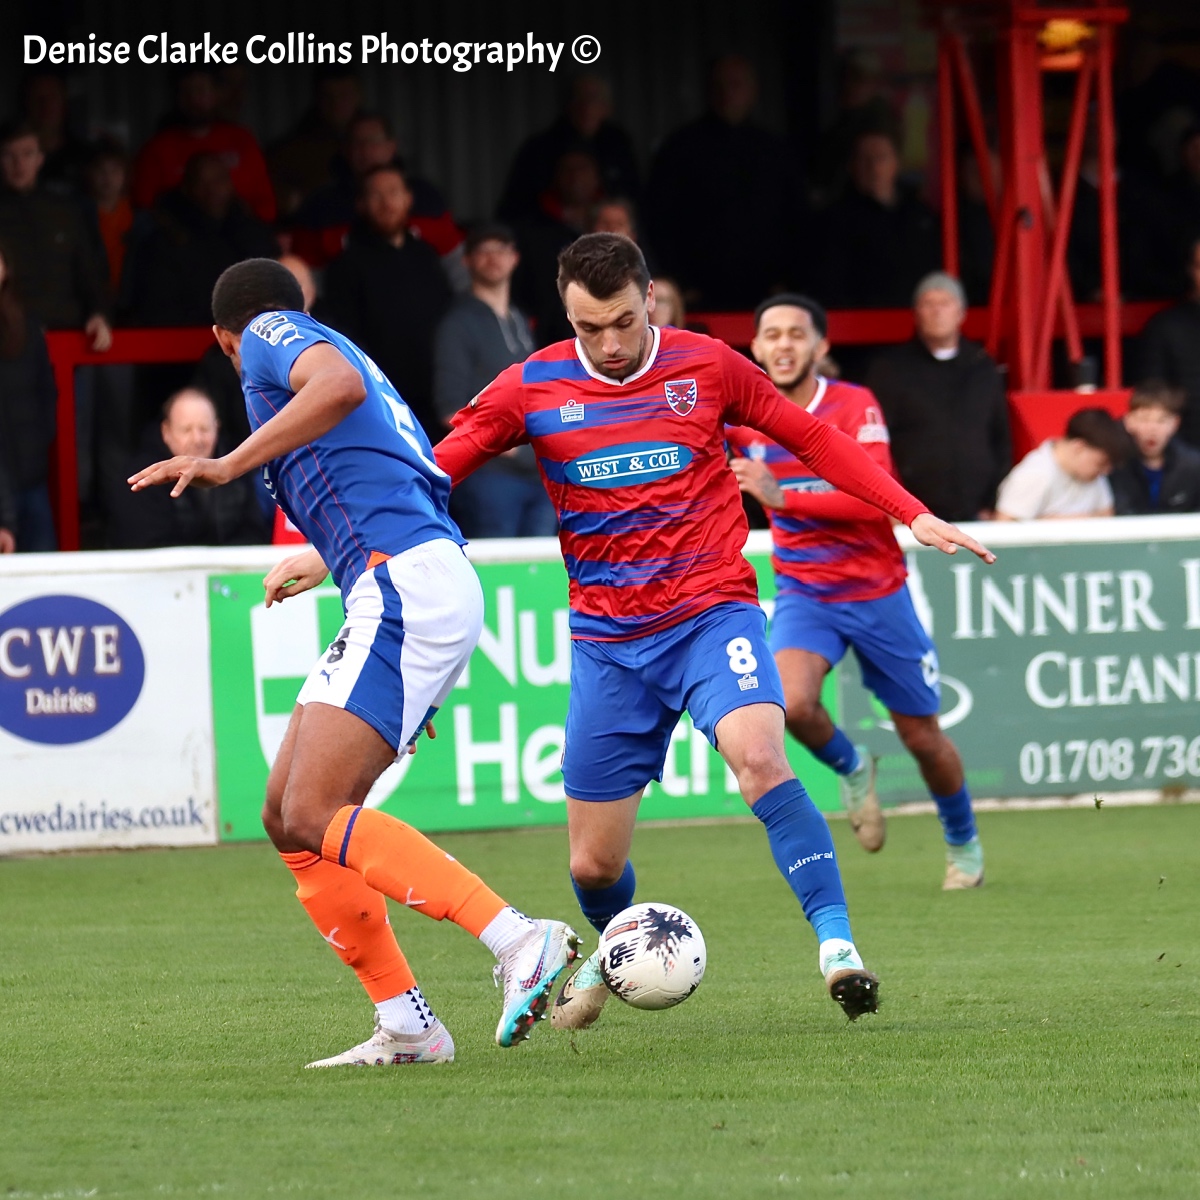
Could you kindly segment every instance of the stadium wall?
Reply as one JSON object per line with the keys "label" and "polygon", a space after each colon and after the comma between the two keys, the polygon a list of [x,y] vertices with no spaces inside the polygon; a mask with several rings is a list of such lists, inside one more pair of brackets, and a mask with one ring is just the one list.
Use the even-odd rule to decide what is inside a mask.
{"label": "stadium wall", "polygon": [[[258,815],[265,779],[302,679],[341,625],[340,599],[330,584],[268,611],[262,603],[261,576],[289,547],[14,556],[0,560],[0,854],[61,849],[198,844],[263,837]],[[999,557],[994,567],[922,549],[901,529],[917,611],[937,639],[941,658],[944,723],[962,750],[974,795],[1004,799],[1151,792],[1168,799],[1200,786],[1200,515],[975,526]],[[486,589],[486,628],[469,668],[437,720],[438,739],[388,769],[368,800],[429,831],[556,824],[564,821],[560,763],[569,675],[566,579],[554,539],[478,542],[469,549]],[[675,733],[663,781],[650,787],[642,811],[647,820],[743,815],[744,809],[725,765],[684,717]],[[914,766],[849,664],[830,678],[825,699],[854,737],[878,756],[881,799],[889,806],[925,797]],[[794,744],[793,763],[824,811],[839,808],[837,780]],[[754,533],[747,546],[769,611],[774,591],[765,533]]]}

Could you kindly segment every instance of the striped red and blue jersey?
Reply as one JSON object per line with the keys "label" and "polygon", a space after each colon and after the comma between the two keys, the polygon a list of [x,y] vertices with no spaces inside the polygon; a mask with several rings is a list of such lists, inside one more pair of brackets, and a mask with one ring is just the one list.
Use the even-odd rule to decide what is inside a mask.
{"label": "striped red and blue jersey", "polygon": [[367,394],[365,400],[325,435],[264,465],[263,476],[274,499],[320,553],[345,598],[373,555],[392,556],[432,539],[447,538],[462,544],[464,540],[448,512],[450,479],[437,465],[426,435],[383,373],[351,340],[298,311],[278,311],[258,315],[242,333],[240,352],[242,385],[251,428],[256,430],[293,400],[290,373],[301,352],[324,341],[331,344],[361,373]]}
{"label": "striped red and blue jersey", "polygon": [[[838,602],[876,599],[896,591],[905,581],[906,567],[889,518],[876,507],[838,490],[775,441],[748,427],[733,427],[725,433],[733,454],[766,463],[780,485],[786,502],[785,510],[766,509],[772,532],[774,568],[780,592],[799,592],[817,600]],[[816,392],[806,411],[853,438],[880,468],[894,476],[887,428],[878,402],[867,388],[818,377]]]}
{"label": "striped red and blue jersey", "polygon": [[667,327],[648,331],[652,341],[645,366],[621,382],[595,373],[576,340],[553,344],[505,371],[452,419],[453,432],[436,447],[437,462],[456,482],[493,457],[517,445],[531,443],[560,523],[560,543],[569,576],[572,635],[587,640],[624,640],[661,631],[723,601],[757,602],[756,574],[742,553],[748,530],[737,484],[726,463],[725,426],[745,425],[762,430],[840,486],[908,523],[926,509],[844,435],[784,399],[757,366],[718,340]]}

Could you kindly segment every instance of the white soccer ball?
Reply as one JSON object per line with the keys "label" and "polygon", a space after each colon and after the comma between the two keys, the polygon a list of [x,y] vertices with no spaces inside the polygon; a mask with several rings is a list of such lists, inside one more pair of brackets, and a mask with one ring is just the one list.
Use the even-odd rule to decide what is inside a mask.
{"label": "white soccer ball", "polygon": [[706,949],[703,937],[696,923],[683,911],[671,905],[655,903],[640,903],[623,910],[610,921],[601,936],[600,969],[606,985],[616,996],[635,1007],[643,1009],[665,1009],[680,1003],[694,992],[703,978],[706,965]]}

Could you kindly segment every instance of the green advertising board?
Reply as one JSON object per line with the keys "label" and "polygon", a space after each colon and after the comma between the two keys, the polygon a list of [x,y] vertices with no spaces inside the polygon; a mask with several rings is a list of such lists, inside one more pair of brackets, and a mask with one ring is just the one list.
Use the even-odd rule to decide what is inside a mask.
{"label": "green advertising board", "polygon": [[[919,616],[938,644],[942,686],[942,723],[962,753],[973,795],[991,797],[1060,796],[1140,790],[1180,790],[1200,786],[1200,530],[1195,519],[1167,517],[1068,523],[1092,526],[1104,539],[1053,544],[995,545],[999,560],[990,567],[962,553],[953,557],[923,549],[909,554],[909,584]],[[928,798],[912,759],[901,748],[883,710],[858,684],[856,671],[842,671],[843,720],[850,735],[879,757],[879,790],[884,804]],[[1028,528],[985,526],[975,532],[998,541],[1035,536]],[[1042,522],[1035,535],[1050,540],[1057,522]]]}
{"label": "green advertising board", "polygon": [[[476,563],[486,596],[484,630],[468,668],[435,721],[437,737],[391,767],[368,800],[427,832],[565,823],[565,807],[560,766],[570,667],[566,576],[556,545],[544,561]],[[329,585],[265,609],[260,572],[210,575],[209,587],[216,766],[222,837],[236,841],[264,837],[260,816],[267,773],[306,674],[341,628],[342,608],[338,591]],[[727,766],[685,716],[673,735],[663,780],[649,787],[640,812],[646,820],[744,815],[747,811]],[[788,752],[821,808],[838,807],[837,779],[794,744]],[[755,562],[769,589],[769,566],[763,554]]]}

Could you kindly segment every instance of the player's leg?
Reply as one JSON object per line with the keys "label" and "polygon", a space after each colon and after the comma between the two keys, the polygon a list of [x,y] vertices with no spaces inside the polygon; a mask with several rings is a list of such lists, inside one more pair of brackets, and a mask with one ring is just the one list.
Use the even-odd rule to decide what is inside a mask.
{"label": "player's leg", "polygon": [[564,923],[532,920],[505,903],[484,882],[410,826],[385,813],[360,807],[372,785],[399,750],[407,749],[449,691],[468,660],[482,624],[482,595],[474,572],[454,543],[439,541],[420,546],[363,574],[348,598],[346,623],[323,663],[310,674],[298,700],[303,705],[282,800],[283,833],[287,841],[361,875],[369,886],[433,919],[451,919],[481,940],[497,957],[504,988],[504,1010],[496,1037],[502,1046],[524,1039],[547,1003],[550,986],[575,955],[576,936]]}
{"label": "player's leg", "polygon": [[[638,806],[646,783],[661,776],[672,732],[679,721],[679,711],[667,708],[642,682],[637,668],[649,638],[627,643],[602,643],[579,640],[574,643],[563,768],[567,805],[572,883],[582,912],[595,930],[602,932],[611,918],[632,904],[637,880],[629,855]],[[600,974],[598,947],[563,986],[550,1017],[555,1028],[584,1029],[597,1019],[609,993]]]}
{"label": "player's leg", "polygon": [[684,693],[694,721],[723,756],[736,776],[744,800],[764,826],[774,860],[816,932],[819,944],[819,966],[832,995],[851,1019],[878,1008],[878,980],[865,969],[853,941],[844,894],[829,826],[792,770],[784,751],[784,710],[782,686],[766,640],[764,615],[757,606],[727,603],[705,613],[691,631],[685,669]]}
{"label": "player's leg", "polygon": [[[828,672],[844,653],[845,645],[831,625],[837,615],[831,611],[822,612],[820,602],[806,600],[803,612],[798,605],[785,606],[781,596],[772,624],[770,640],[783,687],[785,702],[785,722],[789,733],[844,780],[843,798],[851,828],[862,847],[872,853],[882,849],[886,835],[885,820],[875,792],[875,762],[864,747],[856,746],[834,722],[821,701],[821,689]],[[816,608],[810,615],[808,606]]]}
{"label": "player's leg", "polygon": [[906,586],[891,595],[854,606],[861,619],[850,637],[861,666],[863,683],[891,713],[899,737],[917,761],[942,822],[947,844],[947,870],[944,886],[949,890],[978,886],[983,882],[983,858],[961,760],[954,745],[941,729],[937,716],[940,706],[939,669],[936,648],[918,619]]}
{"label": "player's leg", "polygon": [[947,847],[947,869],[943,885],[944,890],[959,890],[981,886],[984,880],[983,854],[961,758],[954,744],[941,728],[936,715],[912,716],[892,710],[891,715],[900,739],[916,761],[936,806]]}
{"label": "player's leg", "polygon": [[[288,840],[283,827],[282,800],[303,707],[296,706],[270,775],[263,815],[265,829],[295,879],[297,897],[329,948],[355,973],[376,1008],[377,1027],[401,1044],[391,1049],[391,1058],[405,1054],[403,1061],[452,1061],[454,1048],[448,1034],[438,1025],[399,947],[388,916],[385,898],[356,872],[334,864]],[[336,1061],[357,1062],[369,1051],[356,1047],[353,1057],[339,1056]],[[384,1046],[371,1047],[373,1058],[386,1051]],[[322,1065],[332,1065],[335,1060],[322,1060]]]}

